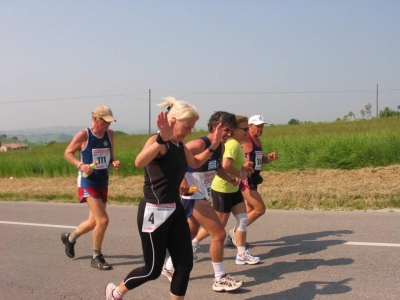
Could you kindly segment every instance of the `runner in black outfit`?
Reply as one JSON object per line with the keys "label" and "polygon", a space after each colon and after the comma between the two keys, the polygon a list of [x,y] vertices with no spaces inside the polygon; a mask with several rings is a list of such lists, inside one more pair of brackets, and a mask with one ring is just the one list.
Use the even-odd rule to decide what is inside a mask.
{"label": "runner in black outfit", "polygon": [[[196,249],[200,246],[195,238],[200,227],[204,228],[211,236],[210,249],[210,256],[214,272],[214,278],[212,288],[216,292],[225,291],[232,291],[236,290],[242,286],[243,282],[236,280],[226,273],[223,262],[224,248],[223,244],[226,236],[225,229],[212,206],[210,205],[211,197],[211,183],[216,174],[220,173],[219,176],[224,177],[228,174],[220,167],[223,151],[223,144],[232,134],[237,126],[236,115],[223,111],[216,111],[209,119],[208,124],[209,134],[186,143],[187,148],[195,155],[199,154],[209,147],[214,139],[215,129],[219,124],[222,124],[221,144],[207,161],[207,162],[197,169],[189,168],[185,175],[180,187],[180,191],[182,195],[182,203],[186,212],[192,237],[193,259],[197,259]],[[174,267],[170,256],[163,268],[162,275],[171,281],[174,271]],[[190,186],[196,185],[198,190],[191,194],[187,194]],[[231,183],[237,182],[233,179]]]}
{"label": "runner in black outfit", "polygon": [[216,127],[216,137],[211,146],[201,153],[195,156],[188,150],[182,141],[190,133],[199,117],[198,113],[195,107],[185,102],[170,97],[158,106],[167,107],[168,112],[161,112],[158,117],[157,124],[160,133],[149,138],[144,147],[135,160],[136,167],[145,167],[144,197],[139,206],[137,217],[137,223],[142,242],[145,263],[143,267],[132,270],[121,284],[117,287],[111,282],[106,287],[106,300],[119,300],[130,290],[148,281],[158,278],[161,273],[167,248],[171,255],[175,270],[171,283],[170,294],[171,299],[184,299],[190,274],[193,264],[191,238],[185,211],[180,201],[179,187],[188,167],[197,168],[203,164],[211,157],[212,153],[220,144],[221,130],[221,123]]}

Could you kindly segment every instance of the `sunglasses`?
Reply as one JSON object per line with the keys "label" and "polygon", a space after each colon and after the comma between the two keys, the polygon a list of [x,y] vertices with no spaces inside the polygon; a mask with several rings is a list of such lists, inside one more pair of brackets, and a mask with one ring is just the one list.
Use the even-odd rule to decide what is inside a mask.
{"label": "sunglasses", "polygon": [[237,127],[239,128],[237,129],[241,129],[245,132],[246,132],[250,129],[248,127],[244,128]]}

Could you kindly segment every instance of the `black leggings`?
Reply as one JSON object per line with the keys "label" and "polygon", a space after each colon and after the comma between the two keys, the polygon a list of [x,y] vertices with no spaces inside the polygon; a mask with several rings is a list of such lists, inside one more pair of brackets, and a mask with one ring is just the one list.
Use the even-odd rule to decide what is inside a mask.
{"label": "black leggings", "polygon": [[176,203],[176,209],[162,225],[153,232],[142,232],[143,217],[147,200],[142,199],[138,209],[137,219],[137,223],[141,239],[145,265],[131,271],[125,279],[124,283],[127,289],[131,290],[150,280],[155,280],[160,276],[168,248],[175,270],[171,283],[170,292],[177,296],[184,296],[186,292],[190,275],[193,265],[193,258],[190,232],[185,212],[180,201]]}

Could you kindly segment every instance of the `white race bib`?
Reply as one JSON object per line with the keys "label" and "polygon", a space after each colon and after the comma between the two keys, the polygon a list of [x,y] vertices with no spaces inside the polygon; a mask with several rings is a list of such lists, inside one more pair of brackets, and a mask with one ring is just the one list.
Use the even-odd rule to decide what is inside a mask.
{"label": "white race bib", "polygon": [[255,151],[255,163],[254,170],[261,170],[262,166],[263,151]]}
{"label": "white race bib", "polygon": [[97,170],[102,169],[107,169],[109,166],[111,156],[109,148],[102,148],[98,149],[92,149],[92,160],[93,162],[97,161],[99,163],[95,166]]}
{"label": "white race bib", "polygon": [[158,204],[154,204],[146,203],[142,228],[142,232],[152,232],[165,222],[171,214],[175,211],[176,207],[176,203]]}
{"label": "white race bib", "polygon": [[211,197],[211,185],[216,173],[216,171],[210,171],[205,173],[204,174],[204,179],[203,184],[204,182],[204,187],[205,191],[203,192],[207,193],[204,195],[208,201]]}

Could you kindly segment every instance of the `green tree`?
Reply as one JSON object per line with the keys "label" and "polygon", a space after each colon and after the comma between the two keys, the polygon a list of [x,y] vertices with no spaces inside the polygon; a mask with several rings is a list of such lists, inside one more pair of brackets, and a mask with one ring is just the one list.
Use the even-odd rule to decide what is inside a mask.
{"label": "green tree", "polygon": [[351,110],[348,114],[343,117],[343,120],[346,121],[351,120],[355,120],[355,115]]}
{"label": "green tree", "polygon": [[364,108],[366,116],[369,118],[373,117],[372,116],[371,111],[372,106],[369,102]]}
{"label": "green tree", "polygon": [[400,111],[395,111],[389,108],[390,107],[385,107],[383,111],[382,109],[379,113],[379,117],[383,118],[386,117],[395,117],[400,116]]}
{"label": "green tree", "polygon": [[287,123],[290,125],[297,125],[301,122],[299,120],[295,119],[289,119],[291,120]]}

